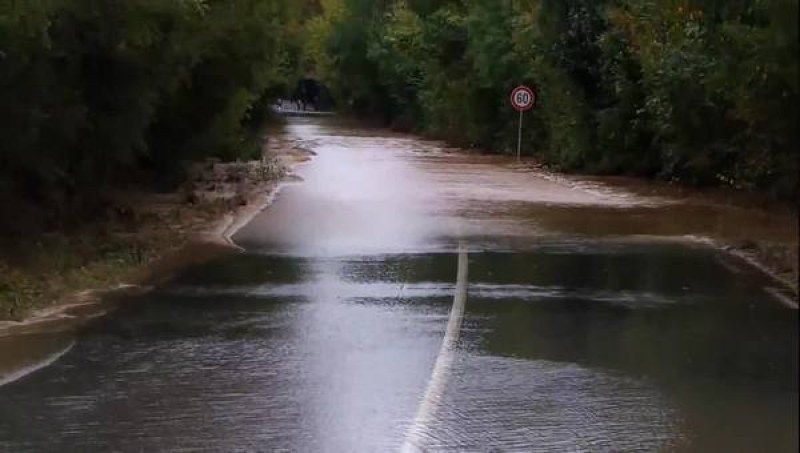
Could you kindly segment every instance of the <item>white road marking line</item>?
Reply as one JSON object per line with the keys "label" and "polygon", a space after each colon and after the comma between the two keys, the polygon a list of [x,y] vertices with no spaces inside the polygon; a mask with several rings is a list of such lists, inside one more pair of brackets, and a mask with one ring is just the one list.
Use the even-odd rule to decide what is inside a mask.
{"label": "white road marking line", "polygon": [[459,248],[457,278],[454,299],[442,344],[434,366],[431,378],[414,420],[406,435],[401,451],[410,453],[424,451],[421,446],[428,426],[432,421],[446,387],[447,377],[455,356],[455,349],[460,333],[467,296],[468,270],[468,254],[463,244]]}
{"label": "white road marking line", "polygon": [[783,304],[792,309],[798,309],[798,303],[794,300],[793,300],[788,296],[782,293],[778,288],[772,287],[764,287],[765,291]]}

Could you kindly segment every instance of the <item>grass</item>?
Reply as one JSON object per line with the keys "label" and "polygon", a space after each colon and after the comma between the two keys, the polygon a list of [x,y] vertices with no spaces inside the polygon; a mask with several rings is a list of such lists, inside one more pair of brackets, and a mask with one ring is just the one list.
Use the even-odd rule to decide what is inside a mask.
{"label": "grass", "polygon": [[89,235],[85,231],[69,235],[51,235],[39,239],[33,244],[26,244],[24,255],[16,256],[13,265],[8,259],[0,260],[0,319],[20,320],[36,309],[45,307],[77,291],[90,288],[101,288],[123,283],[138,269],[157,255],[156,243],[142,243],[138,238],[122,238],[113,234]]}

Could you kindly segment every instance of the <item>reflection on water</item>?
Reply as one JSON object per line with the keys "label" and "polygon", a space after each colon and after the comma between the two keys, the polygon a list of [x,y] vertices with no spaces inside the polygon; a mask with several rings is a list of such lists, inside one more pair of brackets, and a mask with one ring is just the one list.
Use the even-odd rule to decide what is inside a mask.
{"label": "reflection on water", "polygon": [[[435,288],[449,283],[436,280],[435,267],[452,263],[451,256],[422,257],[415,267],[416,277],[404,273],[402,267],[380,271],[386,282],[363,291],[364,283],[346,283],[338,278],[343,271],[335,261],[313,262],[258,255],[241,255],[198,268],[182,277],[177,283],[123,308],[87,329],[74,349],[53,366],[0,389],[0,450],[37,450],[43,447],[104,451],[119,449],[151,451],[178,448],[218,451],[269,449],[312,451],[387,450],[401,442],[407,425],[406,415],[413,412],[435,356],[447,316],[450,297]],[[308,290],[296,295],[248,292],[242,282],[268,281],[262,270],[267,267],[274,269],[277,283],[306,285]],[[402,291],[403,282],[420,284],[412,299]],[[214,275],[209,292],[180,290],[203,287],[207,276]],[[369,261],[362,266],[351,258],[349,267],[373,269]],[[230,268],[238,271],[225,283]],[[250,266],[234,263],[238,257]],[[414,258],[402,258],[408,265]],[[367,278],[353,274],[354,280]],[[425,281],[432,294],[425,291]]]}
{"label": "reflection on water", "polygon": [[797,444],[798,372],[796,319],[763,291],[764,276],[748,274],[734,280],[725,268],[717,265],[713,251],[661,244],[620,247],[591,242],[580,252],[567,255],[561,247],[543,247],[532,253],[483,253],[471,255],[471,286],[459,364],[429,437],[430,446],[467,450],[489,445],[544,451],[584,450],[619,451],[661,449],[703,451],[790,451]]}
{"label": "reflection on water", "polygon": [[[284,189],[274,204],[236,237],[249,251],[190,269],[158,291],[136,299],[82,331],[75,346],[54,364],[0,388],[0,451],[265,451],[280,450],[317,452],[394,451],[402,444],[426,388],[444,333],[454,289],[457,244],[463,240],[469,250],[469,294],[460,342],[432,423],[424,427],[425,449],[481,451],[795,451],[798,434],[798,329],[796,316],[767,294],[768,278],[704,246],[668,241],[662,237],[728,230],[736,209],[723,208],[709,218],[699,206],[684,209],[662,195],[544,177],[507,166],[497,158],[449,154],[435,143],[301,122],[290,126],[319,156],[300,170],[305,182]],[[41,337],[41,356],[47,356],[58,341]],[[744,228],[771,228],[756,215]],[[782,237],[793,227],[775,224],[775,235]]]}
{"label": "reflection on water", "polygon": [[434,450],[465,451],[486,451],[488,446],[514,451],[650,451],[676,447],[680,432],[676,425],[676,414],[657,388],[641,379],[630,379],[623,375],[585,368],[574,364],[526,360],[465,352],[460,355],[456,367],[459,373],[452,377],[437,420],[428,435],[427,446]]}

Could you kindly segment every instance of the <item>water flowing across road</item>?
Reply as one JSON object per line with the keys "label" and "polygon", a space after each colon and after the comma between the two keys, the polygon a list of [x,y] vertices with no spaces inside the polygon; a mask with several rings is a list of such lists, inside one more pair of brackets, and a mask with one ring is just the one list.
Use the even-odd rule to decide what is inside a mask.
{"label": "water flowing across road", "polygon": [[667,198],[599,183],[577,182],[519,168],[499,158],[454,153],[439,144],[409,137],[339,126],[326,119],[294,119],[287,132],[318,155],[297,170],[303,181],[284,187],[273,205],[233,238],[246,250],[188,270],[155,292],[136,298],[82,329],[73,344],[40,339],[59,353],[48,365],[0,388],[0,451],[298,451],[321,452],[388,451],[794,451],[798,441],[798,316],[770,294],[775,283],[763,274],[709,246],[686,238],[703,233],[702,210],[677,206]]}

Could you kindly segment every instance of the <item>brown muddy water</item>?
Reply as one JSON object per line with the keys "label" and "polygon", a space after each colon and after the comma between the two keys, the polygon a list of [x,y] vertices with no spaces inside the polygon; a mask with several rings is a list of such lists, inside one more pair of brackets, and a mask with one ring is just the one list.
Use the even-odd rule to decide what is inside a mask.
{"label": "brown muddy water", "polygon": [[[456,154],[434,142],[340,126],[326,120],[294,119],[288,133],[318,154],[298,171],[304,181],[285,187],[272,205],[233,238],[246,250],[190,269],[156,291],[139,297],[74,333],[31,333],[25,342],[0,338],[0,355],[17,354],[29,359],[25,370],[0,374],[0,449],[4,451],[598,451],[796,451],[798,440],[798,314],[772,296],[773,279],[697,239],[756,234],[789,240],[797,235],[793,214],[776,214],[708,199],[686,201],[663,190],[644,190],[629,183],[560,177],[527,170],[498,158]],[[453,304],[457,287],[466,289],[465,305]]]}

